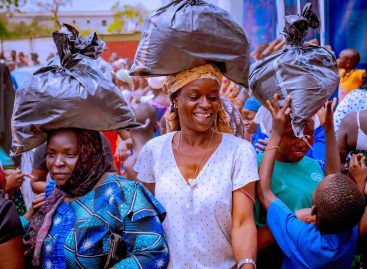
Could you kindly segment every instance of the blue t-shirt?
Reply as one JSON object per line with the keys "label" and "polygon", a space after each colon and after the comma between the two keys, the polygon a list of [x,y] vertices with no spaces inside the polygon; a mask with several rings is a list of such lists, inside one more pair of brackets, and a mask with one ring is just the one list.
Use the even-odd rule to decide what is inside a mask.
{"label": "blue t-shirt", "polygon": [[356,250],[356,245],[358,237],[358,224],[351,230],[346,232],[334,234],[321,234],[317,227],[313,224],[306,223],[298,219],[285,204],[278,199],[275,199],[268,208],[267,219],[267,224],[271,231],[276,241],[285,255],[281,269],[347,269],[351,268],[352,261]]}

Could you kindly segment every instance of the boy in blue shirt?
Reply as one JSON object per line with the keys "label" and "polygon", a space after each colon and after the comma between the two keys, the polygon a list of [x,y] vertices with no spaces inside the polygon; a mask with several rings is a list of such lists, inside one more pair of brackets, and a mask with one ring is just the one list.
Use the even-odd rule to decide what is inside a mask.
{"label": "boy in blue shirt", "polygon": [[[362,217],[365,209],[366,203],[362,193],[351,179],[341,174],[329,174],[320,183],[313,194],[311,219],[313,218],[314,224],[301,221],[288,207],[275,196],[271,190],[271,180],[275,161],[278,148],[289,120],[290,108],[290,97],[288,97],[284,106],[280,108],[277,95],[274,95],[274,105],[266,101],[273,118],[272,132],[260,166],[260,182],[258,186],[258,194],[260,202],[267,211],[267,224],[275,239],[285,255],[281,269],[324,269],[328,268],[339,269],[346,269],[351,267],[358,237],[358,223]],[[332,112],[330,101],[326,106],[325,121],[332,121]]]}

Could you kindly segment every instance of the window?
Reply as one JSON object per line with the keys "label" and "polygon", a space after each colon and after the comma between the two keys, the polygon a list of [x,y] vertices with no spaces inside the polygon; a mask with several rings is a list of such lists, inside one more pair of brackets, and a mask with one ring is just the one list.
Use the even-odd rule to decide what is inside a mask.
{"label": "window", "polygon": [[102,26],[107,26],[107,21],[106,20],[102,20]]}
{"label": "window", "polygon": [[75,25],[76,24],[76,20],[74,20],[71,22]]}
{"label": "window", "polygon": [[89,24],[90,24],[90,20],[87,20],[86,23]]}

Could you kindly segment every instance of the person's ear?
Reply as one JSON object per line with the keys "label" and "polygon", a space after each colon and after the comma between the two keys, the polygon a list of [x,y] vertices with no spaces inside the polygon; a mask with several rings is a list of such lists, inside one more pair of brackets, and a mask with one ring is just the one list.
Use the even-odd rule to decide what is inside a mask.
{"label": "person's ear", "polygon": [[315,205],[313,205],[311,209],[311,215],[316,215],[317,211],[317,209]]}

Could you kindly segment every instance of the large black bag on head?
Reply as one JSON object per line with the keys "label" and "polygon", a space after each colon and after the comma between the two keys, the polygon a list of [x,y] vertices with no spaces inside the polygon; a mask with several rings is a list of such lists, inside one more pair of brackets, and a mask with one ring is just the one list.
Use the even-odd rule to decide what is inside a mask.
{"label": "large black bag on head", "polygon": [[138,47],[133,66],[131,67],[130,75],[135,76],[157,76],[168,75],[208,63],[214,63],[221,70],[222,74],[231,80],[248,88],[249,50],[249,44],[245,33],[241,26],[234,21],[230,14],[218,7],[201,0],[177,0],[153,12],[146,20],[141,40]]}
{"label": "large black bag on head", "polygon": [[293,131],[297,137],[303,137],[303,131],[306,119],[311,118],[329,98],[336,88],[339,82],[339,77],[334,53],[318,46],[303,46],[308,27],[316,28],[320,25],[316,14],[311,11],[311,4],[306,4],[301,17],[293,15],[285,17],[286,23],[283,34],[285,35],[288,47],[269,56],[253,64],[251,68],[249,79],[250,89],[255,97],[267,108],[266,100],[273,100],[274,93],[278,93],[283,102],[287,95],[291,95],[292,99],[291,109],[292,108],[291,118]]}
{"label": "large black bag on head", "polygon": [[110,131],[138,126],[132,111],[123,98],[121,93],[111,80],[106,77],[104,68],[98,57],[104,51],[105,45],[103,41],[98,39],[95,33],[83,39],[72,26],[64,25],[64,28],[53,33],[53,38],[59,53],[59,61],[53,60],[47,66],[40,69],[34,73],[31,79],[23,83],[17,91],[12,118],[13,148],[13,155],[27,151],[43,143],[47,138],[47,131],[62,128],[78,128],[102,131]]}

